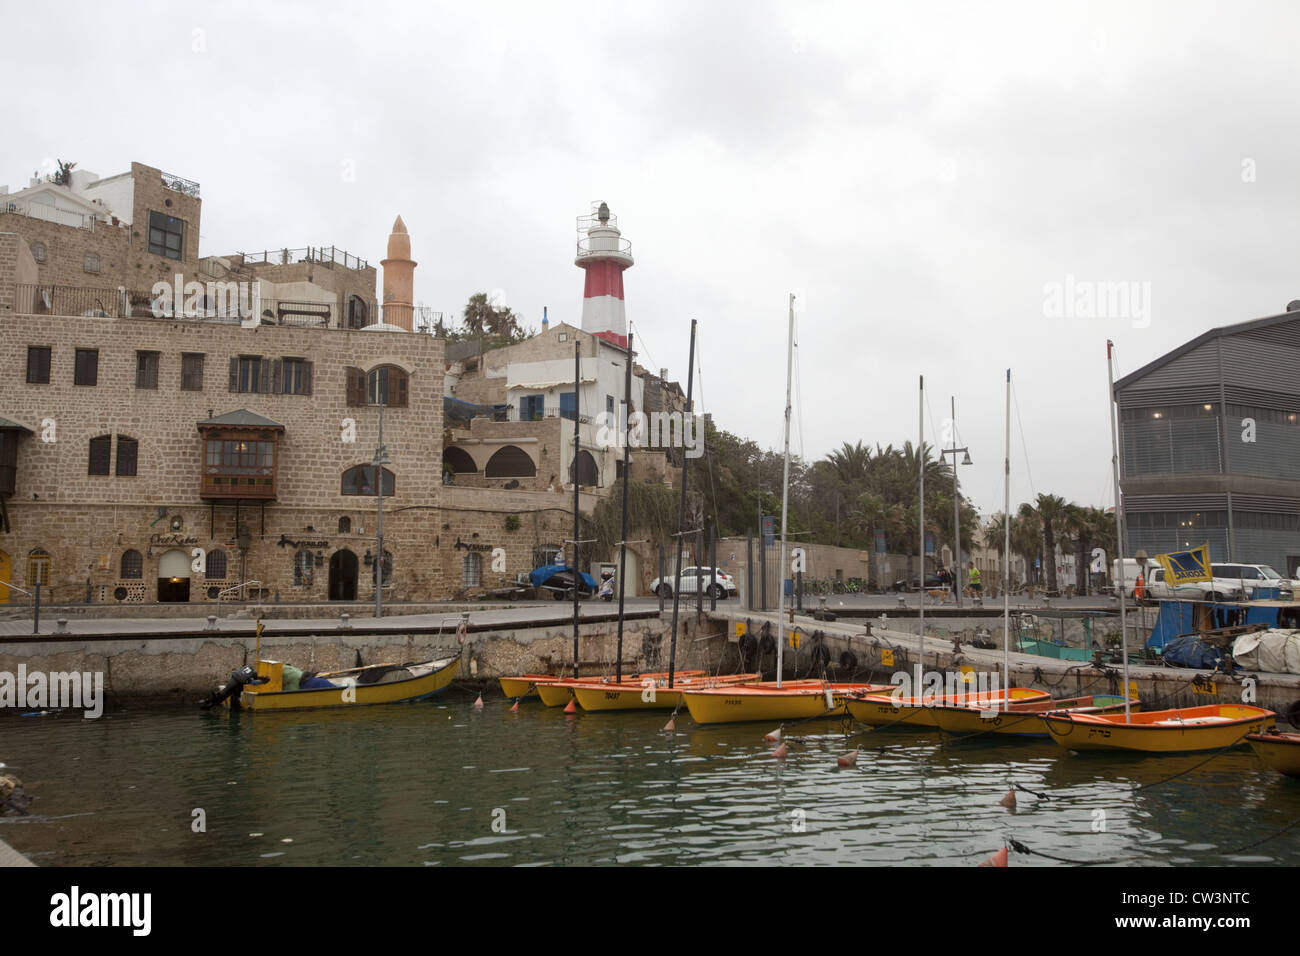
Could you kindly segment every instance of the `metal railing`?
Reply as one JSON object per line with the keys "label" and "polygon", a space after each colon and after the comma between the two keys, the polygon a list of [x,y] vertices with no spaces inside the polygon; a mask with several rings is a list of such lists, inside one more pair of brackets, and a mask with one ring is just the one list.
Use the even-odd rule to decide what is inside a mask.
{"label": "metal railing", "polygon": [[7,581],[0,581],[0,585],[2,585],[13,591],[17,591],[28,596],[32,599],[31,604],[33,608],[33,634],[39,634],[40,596],[40,583],[36,585],[37,590],[35,594],[24,589]]}
{"label": "metal railing", "polygon": [[262,586],[261,581],[249,581],[225,589],[218,592],[216,603],[217,609],[219,610],[223,599],[226,595],[256,586],[260,590]]}
{"label": "metal railing", "polygon": [[196,198],[200,198],[200,187],[198,183],[181,178],[164,172],[161,175],[163,185],[168,188]]}
{"label": "metal railing", "polygon": [[368,262],[334,246],[309,247],[299,248],[285,248],[248,253],[244,252],[237,253],[242,258],[245,265],[288,265],[304,262],[321,264],[326,266],[339,265],[349,269],[357,270],[368,268]]}

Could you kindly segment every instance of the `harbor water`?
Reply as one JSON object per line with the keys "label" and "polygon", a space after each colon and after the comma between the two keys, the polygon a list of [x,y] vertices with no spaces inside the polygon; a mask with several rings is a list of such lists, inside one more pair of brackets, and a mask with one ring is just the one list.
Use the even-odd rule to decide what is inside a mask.
{"label": "harbor water", "polygon": [[[754,723],[697,728],[683,711],[666,733],[667,713],[566,714],[528,700],[515,713],[498,697],[476,711],[468,700],[450,699],[359,710],[253,714],[207,713],[178,708],[111,712],[94,721],[67,712],[0,723],[0,758],[34,798],[29,816],[0,818],[0,837],[41,865],[480,865],[974,865],[1011,839],[1035,853],[1012,852],[1011,865],[1063,866],[1069,861],[1123,865],[1300,865],[1300,831],[1283,829],[1300,817],[1300,784],[1267,768],[1246,748],[1208,757],[1069,754],[1048,740],[959,739],[903,729],[868,732],[829,719],[787,728],[788,756],[777,760],[762,736],[774,727]],[[837,768],[836,755],[861,747],[856,767]],[[998,805],[1012,786],[1018,795],[1015,810]]]}

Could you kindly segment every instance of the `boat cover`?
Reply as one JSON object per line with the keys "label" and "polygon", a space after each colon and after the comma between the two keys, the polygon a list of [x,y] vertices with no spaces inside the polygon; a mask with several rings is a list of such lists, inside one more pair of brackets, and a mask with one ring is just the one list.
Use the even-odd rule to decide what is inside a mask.
{"label": "boat cover", "polygon": [[1161,656],[1164,662],[1171,666],[1203,670],[1216,668],[1223,655],[1221,650],[1207,643],[1193,634],[1175,638],[1164,645]]}
{"label": "boat cover", "polygon": [[1234,641],[1232,653],[1235,662],[1247,670],[1265,673],[1283,673],[1300,674],[1300,630],[1271,629],[1241,636]]}
{"label": "boat cover", "polygon": [[[561,573],[567,573],[571,579],[575,569],[567,566],[551,564],[539,567],[530,572],[529,577],[533,587],[542,587],[554,576]],[[581,579],[593,592],[596,587],[595,581],[591,575],[579,572]]]}

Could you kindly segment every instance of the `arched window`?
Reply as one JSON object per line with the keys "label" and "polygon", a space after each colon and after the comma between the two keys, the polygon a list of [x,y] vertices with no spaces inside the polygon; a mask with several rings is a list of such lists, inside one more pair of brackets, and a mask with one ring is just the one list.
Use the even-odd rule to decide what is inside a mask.
{"label": "arched window", "polygon": [[226,552],[221,549],[215,549],[207,553],[205,575],[208,580],[226,580],[228,562]]}
{"label": "arched window", "polygon": [[462,587],[478,587],[481,583],[481,558],[479,554],[474,552],[469,552],[464,555],[462,566]]}
{"label": "arched window", "polygon": [[494,453],[488,461],[484,469],[484,475],[488,478],[531,478],[536,476],[536,466],[526,452],[516,446],[506,445]]}
{"label": "arched window", "polygon": [[43,549],[38,548],[29,552],[27,563],[27,582],[30,587],[39,584],[46,587],[50,586],[52,573],[52,560],[50,554]]}
{"label": "arched window", "polygon": [[338,534],[342,535],[351,533],[352,527],[351,519],[347,516],[339,517],[338,526]]}
{"label": "arched window", "polygon": [[120,572],[120,579],[142,579],[143,561],[141,553],[137,550],[132,549],[124,552],[121,559]]}
{"label": "arched window", "polygon": [[[580,450],[576,459],[577,471],[576,483],[581,486],[595,486],[599,484],[599,472],[594,458],[587,450]],[[570,482],[574,482],[574,468],[571,462],[570,473]]]}
{"label": "arched window", "polygon": [[443,460],[445,465],[450,466],[451,471],[458,474],[463,473],[473,473],[478,470],[473,459],[464,449],[454,446],[448,446],[443,453]]}
{"label": "arched window", "polygon": [[[374,480],[374,466],[368,465],[358,465],[344,472],[342,479],[342,489],[341,494],[349,496],[375,496],[376,492]],[[395,492],[395,480],[393,472],[385,468],[382,470],[383,496],[393,496]]]}
{"label": "arched window", "polygon": [[301,548],[295,552],[294,561],[294,586],[310,586],[312,582],[314,563],[314,555],[309,549]]}
{"label": "arched window", "polygon": [[408,374],[402,369],[396,366],[387,365],[371,369],[367,375],[367,404],[384,405],[391,407],[408,407]]}

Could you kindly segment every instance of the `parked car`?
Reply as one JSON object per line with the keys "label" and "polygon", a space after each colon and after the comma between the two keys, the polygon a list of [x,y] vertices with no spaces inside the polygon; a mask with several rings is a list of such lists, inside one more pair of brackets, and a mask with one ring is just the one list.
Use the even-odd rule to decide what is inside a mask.
{"label": "parked car", "polygon": [[[710,568],[691,567],[682,569],[680,579],[680,590],[683,595],[693,595],[699,590],[707,597],[727,598],[739,593],[734,578],[720,569],[713,569],[713,577],[711,585]],[[662,580],[655,578],[651,583],[651,591],[666,598],[672,596],[673,590],[671,579]]]}
{"label": "parked car", "polygon": [[[929,590],[951,588],[951,584],[940,579],[937,573],[931,572],[926,572],[925,579],[925,589]],[[918,589],[918,577],[914,575],[906,581],[901,579],[894,582],[891,589],[898,592],[905,590],[914,591]]]}
{"label": "parked car", "polygon": [[1171,585],[1165,580],[1165,568],[1157,566],[1149,570],[1146,587],[1147,596],[1154,599],[1177,599],[1201,601],[1237,601],[1243,598],[1243,589],[1237,581],[1216,576],[1210,581]]}
{"label": "parked car", "polygon": [[1249,596],[1253,598],[1257,589],[1278,589],[1283,599],[1291,600],[1300,582],[1284,577],[1269,565],[1239,564],[1212,564],[1214,578],[1237,582],[1238,586]]}

